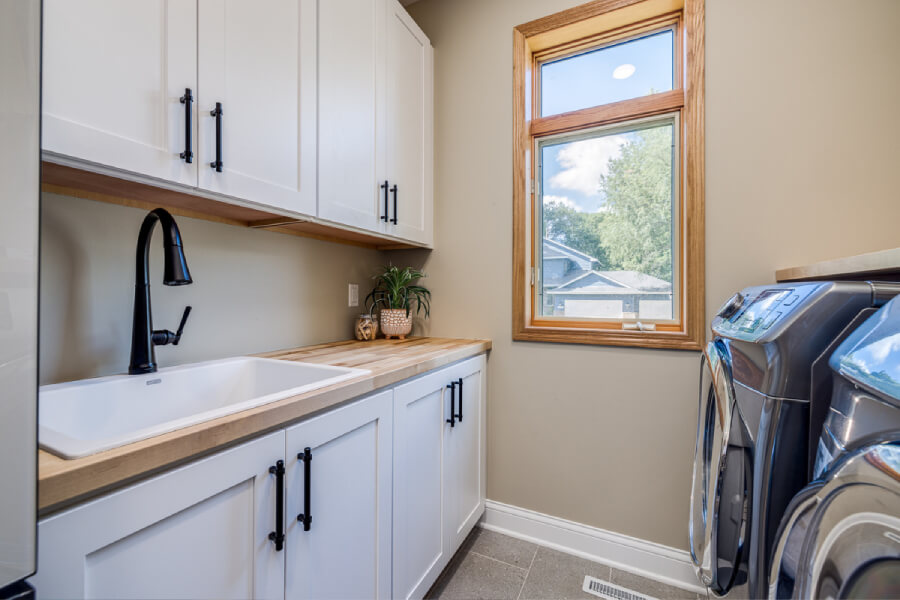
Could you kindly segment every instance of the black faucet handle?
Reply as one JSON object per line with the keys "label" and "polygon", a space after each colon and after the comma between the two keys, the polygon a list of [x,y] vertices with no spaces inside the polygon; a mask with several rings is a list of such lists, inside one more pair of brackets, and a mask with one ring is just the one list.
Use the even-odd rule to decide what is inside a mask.
{"label": "black faucet handle", "polygon": [[182,336],[185,324],[192,309],[192,306],[186,306],[177,331],[174,333],[168,330],[154,330],[152,333],[152,341],[154,345],[166,345],[170,344],[174,345],[178,345]]}
{"label": "black faucet handle", "polygon": [[186,306],[183,313],[179,326],[175,335],[175,340],[171,343],[174,345],[178,345],[184,330],[185,324],[192,310],[192,306]]}

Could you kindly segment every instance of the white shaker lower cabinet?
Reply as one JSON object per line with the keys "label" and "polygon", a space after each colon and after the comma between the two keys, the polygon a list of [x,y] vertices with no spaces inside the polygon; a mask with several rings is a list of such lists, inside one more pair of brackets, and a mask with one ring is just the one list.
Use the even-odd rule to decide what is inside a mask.
{"label": "white shaker lower cabinet", "polygon": [[421,598],[428,591],[483,512],[485,495],[485,357],[479,356],[396,387],[394,394],[394,494],[393,597],[398,598]]}
{"label": "white shaker lower cabinet", "polygon": [[40,520],[38,527],[38,574],[31,579],[39,598],[320,599],[360,599],[422,598],[483,513],[485,494],[485,358],[482,354],[328,411],[300,423],[177,468]]}
{"label": "white shaker lower cabinet", "polygon": [[450,431],[445,457],[446,489],[445,502],[447,506],[448,536],[454,552],[463,542],[484,512],[486,493],[486,414],[485,398],[486,394],[485,357],[479,356],[450,369],[451,382],[457,381],[456,390],[450,390],[455,397],[457,419]]}
{"label": "white shaker lower cabinet", "polygon": [[287,484],[286,597],[292,599],[389,599],[391,595],[391,491],[392,391],[389,390],[301,423],[287,430]]}
{"label": "white shaker lower cabinet", "polygon": [[275,525],[276,477],[268,472],[284,454],[285,433],[281,430],[63,512],[39,522],[39,573],[31,580],[41,598],[267,598],[284,598],[284,557],[267,538]]}

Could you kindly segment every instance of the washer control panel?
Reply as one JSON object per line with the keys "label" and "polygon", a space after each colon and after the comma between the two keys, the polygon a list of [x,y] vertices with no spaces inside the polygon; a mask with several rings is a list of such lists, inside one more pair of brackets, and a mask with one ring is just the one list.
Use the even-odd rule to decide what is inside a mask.
{"label": "washer control panel", "polygon": [[775,284],[777,285],[748,288],[736,294],[721,308],[713,322],[713,329],[717,334],[750,341],[756,341],[769,332],[775,324],[785,319],[792,313],[818,288],[820,284]]}

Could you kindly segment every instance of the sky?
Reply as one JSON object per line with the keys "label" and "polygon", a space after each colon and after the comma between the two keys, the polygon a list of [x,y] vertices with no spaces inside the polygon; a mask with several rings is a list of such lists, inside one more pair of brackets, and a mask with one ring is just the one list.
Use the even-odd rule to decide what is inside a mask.
{"label": "sky", "polygon": [[[543,65],[541,72],[541,107],[543,116],[585,108],[672,89],[673,77],[672,67],[673,35],[670,30],[649,36]],[[601,210],[604,202],[598,188],[600,176],[606,174],[609,160],[619,154],[620,148],[634,134],[624,133],[560,144],[544,146],[542,152],[542,175],[541,182],[544,203],[558,202],[583,212],[595,212]]]}

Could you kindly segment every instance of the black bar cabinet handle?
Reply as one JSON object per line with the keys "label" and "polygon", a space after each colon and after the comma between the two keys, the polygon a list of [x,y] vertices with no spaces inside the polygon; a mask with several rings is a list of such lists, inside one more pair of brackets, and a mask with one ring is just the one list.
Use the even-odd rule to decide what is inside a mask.
{"label": "black bar cabinet handle", "polygon": [[456,404],[455,400],[456,396],[456,386],[458,382],[454,381],[449,384],[446,387],[450,389],[451,391],[450,411],[451,415],[450,419],[446,419],[446,422],[451,424],[451,428],[455,426],[456,416]]}
{"label": "black bar cabinet handle", "polygon": [[275,530],[269,534],[268,539],[274,542],[276,551],[282,551],[285,537],[284,532],[284,509],[283,505],[284,487],[284,478],[285,470],[283,460],[278,460],[275,466],[269,467],[269,473],[276,475],[276,501],[275,505],[276,519],[276,525]]}
{"label": "black bar cabinet handle", "polygon": [[310,494],[311,478],[311,465],[312,455],[310,447],[306,447],[303,453],[299,453],[297,456],[298,459],[304,462],[304,512],[298,515],[297,520],[303,524],[303,531],[309,531],[312,522]]}
{"label": "black bar cabinet handle", "polygon": [[191,88],[185,88],[185,94],[179,99],[181,103],[185,105],[185,147],[184,152],[180,153],[180,157],[188,164],[192,163],[193,156],[192,147],[192,106],[193,98]]}
{"label": "black bar cabinet handle", "polygon": [[388,222],[389,218],[388,214],[389,212],[388,198],[389,188],[389,183],[386,179],[383,184],[380,185],[380,188],[384,190],[384,214],[380,217],[384,222]]}
{"label": "black bar cabinet handle", "polygon": [[398,222],[398,215],[397,217],[398,209],[398,187],[395,183],[391,188],[391,191],[393,195],[393,205],[394,215],[391,219],[391,222],[396,225]]}
{"label": "black bar cabinet handle", "polygon": [[463,379],[461,376],[456,382],[459,387],[459,396],[458,401],[459,411],[457,415],[457,420],[462,423],[463,419]]}
{"label": "black bar cabinet handle", "polygon": [[222,118],[223,112],[222,107],[222,103],[217,102],[214,110],[210,111],[210,115],[216,118],[216,160],[210,163],[210,167],[214,169],[218,172],[222,172],[223,168],[222,153]]}

